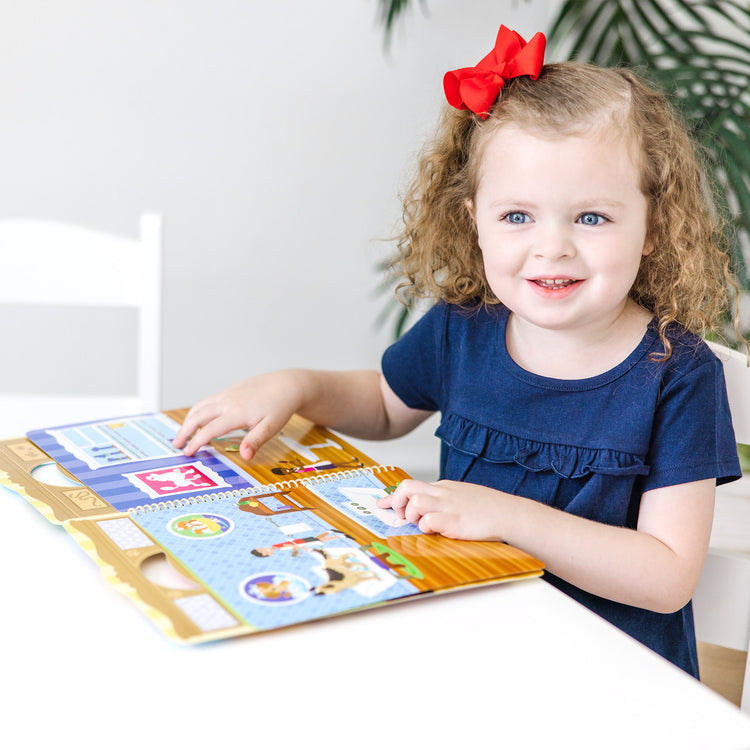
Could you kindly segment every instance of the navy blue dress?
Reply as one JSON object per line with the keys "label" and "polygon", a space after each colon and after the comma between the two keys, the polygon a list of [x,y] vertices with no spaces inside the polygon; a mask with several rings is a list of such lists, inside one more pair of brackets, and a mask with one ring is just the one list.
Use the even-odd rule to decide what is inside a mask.
{"label": "navy blue dress", "polygon": [[[507,309],[499,305],[470,310],[439,303],[383,354],[383,373],[394,392],[410,407],[442,413],[437,435],[442,440],[440,477],[484,485],[535,500],[582,517],[617,526],[636,528],[641,495],[651,489],[715,477],[719,484],[741,476],[721,363],[700,339],[675,326],[670,332],[673,355],[664,363],[652,361],[648,354],[662,351],[657,330],[653,321],[638,347],[620,364],[604,374],[578,380],[551,379],[526,372],[511,359],[506,347]],[[577,588],[547,572],[546,580],[697,678],[698,670],[692,604],[673,614],[661,614],[604,599]]]}

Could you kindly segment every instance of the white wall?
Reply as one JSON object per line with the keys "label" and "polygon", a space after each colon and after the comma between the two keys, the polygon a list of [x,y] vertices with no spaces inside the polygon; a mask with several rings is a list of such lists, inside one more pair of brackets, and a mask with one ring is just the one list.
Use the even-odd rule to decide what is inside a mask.
{"label": "white wall", "polygon": [[377,296],[377,262],[391,251],[387,241],[401,212],[397,197],[418,147],[433,126],[442,97],[442,75],[447,69],[474,64],[490,49],[500,22],[528,37],[545,28],[559,0],[500,2],[496,0],[427,0],[428,16],[417,0],[385,53],[374,0],[1,0],[0,13],[0,216],[37,216],[87,224],[125,234],[136,234],[139,213],[156,209],[165,215],[165,284],[164,407],[183,406],[248,374],[291,365],[339,368],[377,367],[391,332],[374,327],[385,298]]}

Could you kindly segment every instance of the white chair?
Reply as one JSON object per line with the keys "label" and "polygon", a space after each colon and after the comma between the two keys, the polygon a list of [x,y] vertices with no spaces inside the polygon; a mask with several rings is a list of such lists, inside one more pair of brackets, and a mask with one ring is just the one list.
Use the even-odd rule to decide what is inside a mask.
{"label": "white chair", "polygon": [[[37,310],[36,305],[47,306],[54,318],[55,307],[66,306],[101,308],[131,308],[137,311],[137,372],[135,393],[99,395],[75,395],[57,392],[55,373],[63,372],[66,363],[55,360],[49,363],[49,378],[45,379],[43,394],[0,393],[0,438],[14,437],[35,428],[159,409],[161,382],[162,224],[160,214],[144,214],[140,221],[140,236],[136,238],[123,237],[83,227],[49,221],[25,219],[0,219],[0,305]],[[104,383],[108,364],[105,355],[97,356],[97,341],[91,341],[84,352],[71,350],[70,357],[85,358],[87,371]],[[55,327],[53,319],[45,322],[44,330],[23,331],[23,348],[40,348],[49,337],[65,337],[65,331]],[[5,346],[0,359],[4,367],[24,368],[24,355]],[[4,390],[0,371],[0,392]],[[22,315],[17,324],[24,327]]]}
{"label": "white chair", "polygon": [[[703,573],[693,599],[697,640],[747,653],[750,643],[750,476],[717,489],[717,504],[710,547]],[[746,355],[714,343],[709,344],[723,364],[736,440],[742,445],[750,445],[750,371]],[[750,712],[750,669],[746,663],[741,703],[742,710]]]}

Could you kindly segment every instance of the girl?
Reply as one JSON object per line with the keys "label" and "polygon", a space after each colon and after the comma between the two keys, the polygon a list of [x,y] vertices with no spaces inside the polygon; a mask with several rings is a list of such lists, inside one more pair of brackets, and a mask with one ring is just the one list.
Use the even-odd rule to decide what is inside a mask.
{"label": "girl", "polygon": [[546,561],[547,580],[695,676],[698,672],[691,599],[703,565],[711,529],[715,485],[740,476],[721,365],[698,336],[717,325],[727,302],[727,260],[704,200],[704,185],[691,143],[663,97],[630,72],[570,63],[541,66],[544,38],[539,34],[528,44],[503,26],[494,49],[477,67],[447,73],[444,84],[449,104],[433,146],[424,154],[405,204],[399,261],[409,293],[434,297],[437,304],[383,356],[383,373],[291,370],[249,379],[193,406],[174,444],[190,455],[214,438],[241,426],[250,428],[240,448],[246,460],[296,412],[361,439],[403,436],[435,411],[441,411],[441,480],[431,483],[409,480],[381,502],[425,531],[462,539],[506,541]]}

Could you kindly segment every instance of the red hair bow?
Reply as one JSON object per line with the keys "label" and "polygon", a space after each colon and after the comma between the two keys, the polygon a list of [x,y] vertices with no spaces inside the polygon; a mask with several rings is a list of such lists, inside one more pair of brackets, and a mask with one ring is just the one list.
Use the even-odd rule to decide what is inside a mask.
{"label": "red hair bow", "polygon": [[449,104],[458,109],[468,109],[484,119],[488,117],[489,112],[505,82],[515,77],[527,75],[536,80],[541,70],[546,40],[541,32],[536,33],[528,43],[516,32],[501,25],[493,50],[480,61],[477,66],[450,71],[445,74],[443,83],[445,94]]}

